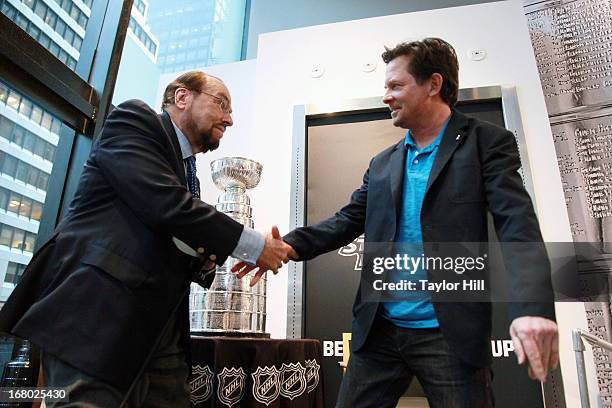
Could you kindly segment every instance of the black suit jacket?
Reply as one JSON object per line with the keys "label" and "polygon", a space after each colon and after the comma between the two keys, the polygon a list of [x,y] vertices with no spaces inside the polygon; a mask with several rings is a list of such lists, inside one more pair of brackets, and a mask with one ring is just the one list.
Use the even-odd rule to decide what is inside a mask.
{"label": "black suit jacket", "polygon": [[111,112],[83,170],[78,189],[67,215],[57,228],[53,237],[34,256],[22,279],[0,313],[0,330],[29,339],[44,350],[87,373],[120,387],[127,388],[150,353],[165,324],[177,309],[184,343],[188,347],[188,302],[184,294],[189,288],[191,274],[201,266],[175,247],[171,237],[176,237],[194,248],[202,248],[202,260],[215,254],[217,264],[222,265],[239,240],[243,226],[202,201],[194,199],[188,189],[180,147],[168,113],[158,115],[142,101],[127,101]]}
{"label": "black suit jacket", "polygon": [[[534,242],[531,252],[518,259],[512,255],[504,258],[513,299],[543,299],[541,293],[530,297],[520,291],[526,291],[550,294],[550,268],[531,201],[523,186],[519,173],[520,159],[513,134],[505,129],[466,116],[454,110],[443,136],[429,177],[421,213],[421,229],[424,242],[488,242],[487,209],[492,214],[500,242]],[[296,229],[284,237],[300,256],[300,260],[309,260],[321,254],[346,245],[365,232],[365,251],[367,256],[369,243],[394,242],[400,213],[406,150],[403,140],[373,157],[364,176],[362,186],[352,194],[350,202],[333,216],[315,225]],[[490,362],[491,304],[486,302],[438,302],[432,296],[434,309],[442,332],[454,352],[470,364],[483,367]],[[380,304],[365,298],[360,285],[354,305],[352,349],[357,350],[364,345]],[[510,304],[510,319],[525,315],[543,316],[554,320],[554,306],[547,302],[523,302]],[[531,261],[546,269],[532,277],[524,266]],[[362,281],[371,282],[372,271],[366,258],[362,274]]]}

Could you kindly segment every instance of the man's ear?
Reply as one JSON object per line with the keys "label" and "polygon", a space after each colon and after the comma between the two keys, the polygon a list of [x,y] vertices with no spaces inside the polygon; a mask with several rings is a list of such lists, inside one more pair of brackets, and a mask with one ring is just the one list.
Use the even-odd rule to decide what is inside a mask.
{"label": "man's ear", "polygon": [[187,103],[187,99],[190,94],[190,91],[185,88],[180,87],[175,90],[174,96],[175,102],[176,107],[180,109],[185,109]]}
{"label": "man's ear", "polygon": [[430,81],[430,90],[429,95],[431,96],[435,96],[435,95],[440,93],[442,88],[444,79],[443,78],[439,73],[434,73],[430,78],[429,83]]}

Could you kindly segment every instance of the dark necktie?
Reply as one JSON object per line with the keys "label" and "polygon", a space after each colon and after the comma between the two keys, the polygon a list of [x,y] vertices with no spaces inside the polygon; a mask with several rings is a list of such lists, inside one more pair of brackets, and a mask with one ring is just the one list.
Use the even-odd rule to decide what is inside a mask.
{"label": "dark necktie", "polygon": [[186,165],[188,186],[191,193],[194,198],[200,198],[200,186],[199,181],[196,175],[196,160],[195,156],[191,156],[183,160]]}
{"label": "dark necktie", "polygon": [[[207,259],[198,258],[192,258],[192,263],[190,267],[195,271],[192,274],[191,281],[205,288],[209,288],[214,278],[216,269],[216,265]],[[199,181],[196,175],[196,159],[194,155],[184,159],[186,168],[188,187],[193,197],[199,199],[200,197],[200,186]]]}

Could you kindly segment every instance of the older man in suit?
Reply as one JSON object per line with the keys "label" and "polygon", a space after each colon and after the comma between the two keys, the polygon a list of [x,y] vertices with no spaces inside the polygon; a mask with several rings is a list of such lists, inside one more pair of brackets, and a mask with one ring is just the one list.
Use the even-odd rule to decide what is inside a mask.
{"label": "older man in suit", "polygon": [[[509,256],[505,260],[513,300],[524,300],[510,305],[511,324],[510,332],[520,364],[529,361],[531,377],[544,381],[549,368],[556,366],[558,359],[557,327],[554,321],[549,266],[536,217],[518,172],[520,161],[513,134],[507,130],[465,116],[454,109],[458,92],[458,62],[453,47],[442,39],[429,38],[403,44],[383,53],[386,69],[384,102],[389,105],[394,125],[408,130],[405,138],[373,158],[363,178],[363,185],[354,192],[349,203],[330,218],[312,226],[296,229],[284,237],[297,253],[290,256],[308,260],[349,243],[364,232],[366,257],[373,243],[394,242],[418,248],[429,242],[487,242],[487,210],[492,214],[500,241],[535,243],[521,258]],[[431,408],[492,407],[490,334],[491,330],[491,303],[469,301],[449,302],[423,292],[416,299],[398,301],[391,296],[381,297],[365,290],[372,281],[372,269],[366,258],[354,307],[352,351],[336,407],[394,407],[414,376],[422,383]],[[417,279],[437,280],[430,270],[417,270]],[[239,264],[233,269],[241,275],[256,267]],[[542,267],[539,273],[531,275],[530,261]]]}
{"label": "older man in suit", "polygon": [[[227,127],[233,125],[230,93],[222,81],[199,71],[191,71],[180,76],[166,87],[161,115],[140,101],[125,102],[112,111],[93,147],[68,213],[50,240],[35,254],[20,283],[0,313],[0,330],[29,339],[41,349],[46,386],[67,387],[71,406],[131,406],[188,407],[189,399],[187,354],[189,349],[188,292],[191,280],[209,286],[215,265],[222,265],[229,255],[274,272],[287,260],[290,247],[281,241],[277,230],[264,236],[240,224],[200,199],[199,183],[195,173],[195,154],[216,149]],[[175,238],[197,251],[198,258],[191,257],[178,250]]]}

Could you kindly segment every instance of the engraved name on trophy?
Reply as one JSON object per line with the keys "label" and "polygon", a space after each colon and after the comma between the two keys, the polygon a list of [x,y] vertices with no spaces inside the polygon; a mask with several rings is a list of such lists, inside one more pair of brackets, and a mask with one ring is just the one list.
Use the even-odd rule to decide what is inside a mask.
{"label": "engraved name on trophy", "polygon": [[[190,298],[190,322],[191,332],[195,334],[253,335],[258,336],[264,335],[266,308],[266,283],[265,274],[255,287],[250,287],[250,275],[239,280],[230,269],[239,261],[230,257],[222,266],[217,267],[214,281],[208,290],[192,282]],[[224,213],[244,225],[253,228],[252,211],[249,198],[245,191],[258,185],[262,170],[261,164],[245,158],[235,157],[228,157],[213,161],[211,165],[212,177],[216,186],[223,191],[216,204],[216,209]]]}

